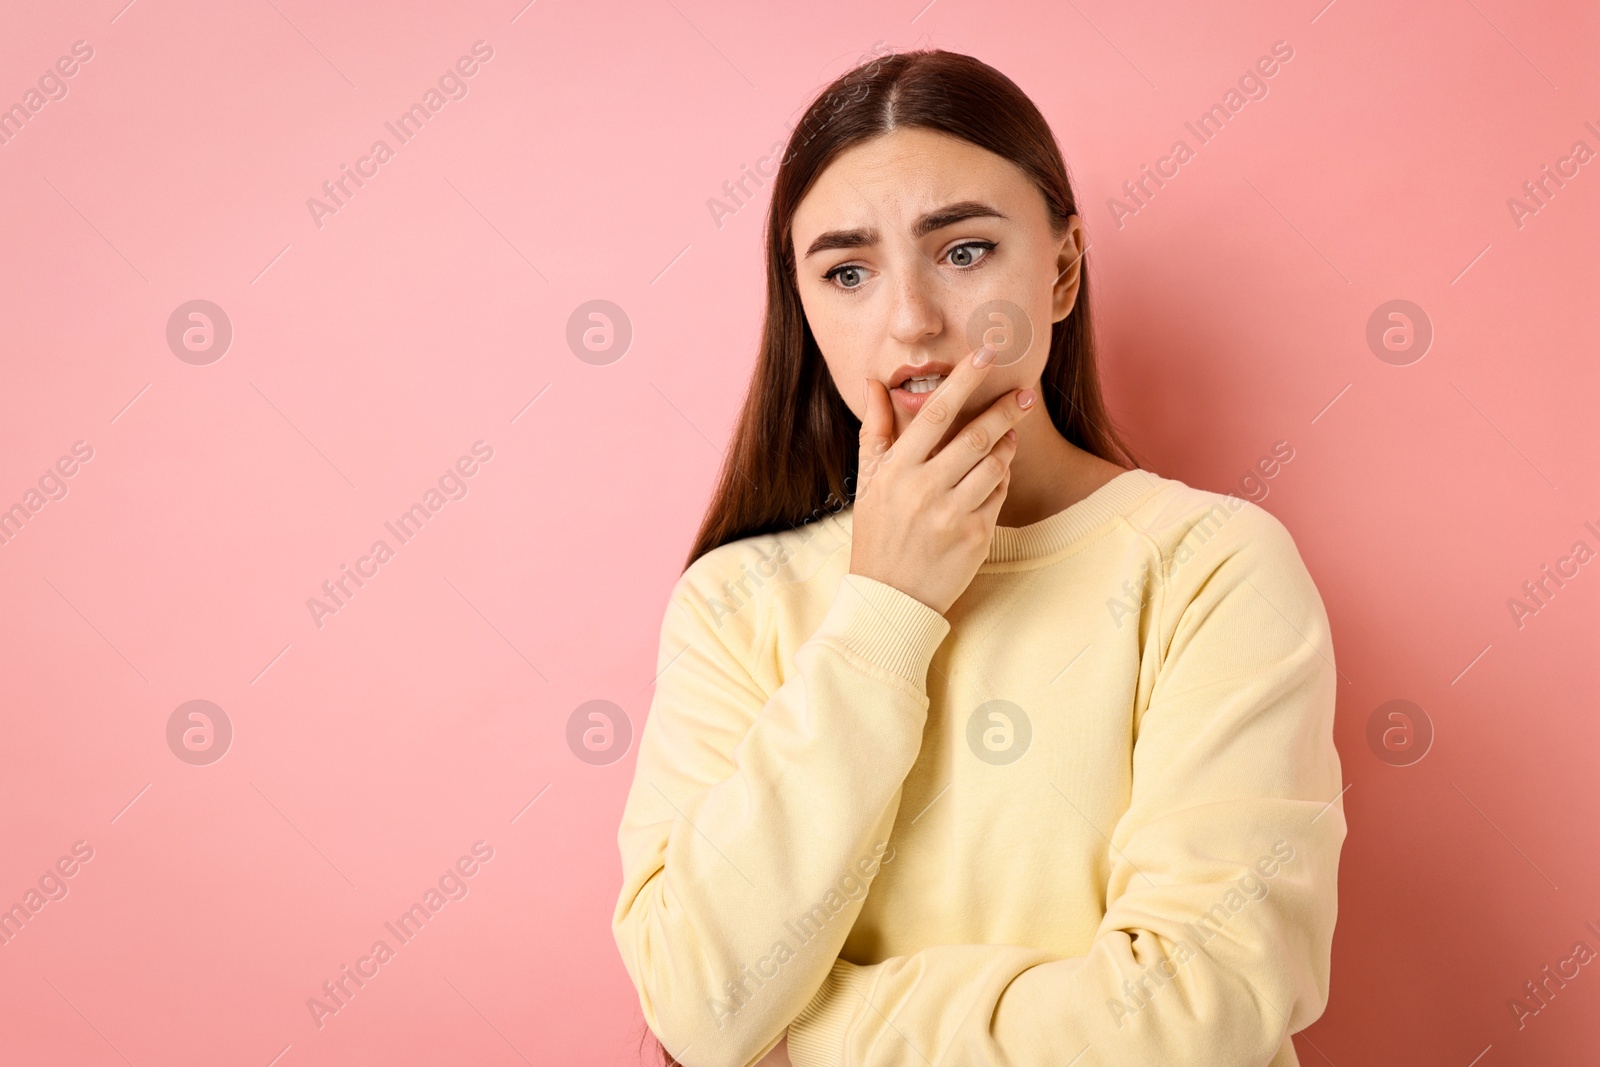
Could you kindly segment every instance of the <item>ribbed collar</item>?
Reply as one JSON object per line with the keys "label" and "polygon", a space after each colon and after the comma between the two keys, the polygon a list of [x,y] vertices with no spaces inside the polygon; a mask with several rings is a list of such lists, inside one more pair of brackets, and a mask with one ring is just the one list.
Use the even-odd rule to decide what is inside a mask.
{"label": "ribbed collar", "polygon": [[[1050,557],[1098,529],[1106,522],[1129,509],[1158,487],[1164,479],[1147,470],[1135,468],[1116,476],[1086,497],[1046,518],[1022,527],[996,526],[985,565],[1022,562]],[[837,513],[837,520],[853,534],[854,506]]]}

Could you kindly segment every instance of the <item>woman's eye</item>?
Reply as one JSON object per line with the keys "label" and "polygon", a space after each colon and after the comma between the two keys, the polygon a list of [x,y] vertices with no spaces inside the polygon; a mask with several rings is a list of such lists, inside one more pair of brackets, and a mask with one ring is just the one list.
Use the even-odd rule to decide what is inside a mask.
{"label": "woman's eye", "polygon": [[[972,265],[975,251],[982,251],[985,256],[996,247],[995,242],[985,241],[970,241],[954,247],[949,254],[952,264],[959,267],[967,267]],[[982,262],[981,258],[975,262]]]}
{"label": "woman's eye", "polygon": [[[954,267],[970,270],[974,265],[984,262],[989,254],[997,247],[996,242],[984,240],[975,240],[962,243],[952,248],[946,255]],[[866,269],[858,265],[846,264],[831,269],[823,275],[824,280],[843,292],[853,292],[862,288],[865,281]]]}
{"label": "woman's eye", "polygon": [[[863,271],[861,267],[853,265],[842,265],[831,270],[825,274],[824,278],[832,282],[839,288],[847,290],[852,290],[860,287]],[[848,277],[853,279],[850,283],[842,283],[839,279]]]}

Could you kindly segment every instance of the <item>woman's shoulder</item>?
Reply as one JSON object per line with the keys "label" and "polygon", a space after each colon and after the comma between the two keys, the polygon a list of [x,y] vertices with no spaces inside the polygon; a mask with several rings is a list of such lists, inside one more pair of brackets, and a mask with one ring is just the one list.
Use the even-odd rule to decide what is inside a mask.
{"label": "woman's shoulder", "polygon": [[1172,478],[1157,478],[1157,488],[1124,516],[1132,528],[1145,542],[1158,584],[1165,590],[1165,610],[1180,614],[1191,602],[1225,596],[1229,589],[1253,590],[1277,602],[1283,598],[1320,606],[1321,598],[1313,578],[1287,525],[1261,504],[1234,494],[1206,490]]}
{"label": "woman's shoulder", "polygon": [[751,648],[766,627],[775,600],[814,599],[830,592],[838,575],[849,567],[849,526],[840,524],[836,513],[829,513],[793,528],[738,538],[705,552],[686,569],[675,584],[672,599],[679,608],[695,611],[703,626],[717,630],[729,643]]}
{"label": "woman's shoulder", "polygon": [[1295,551],[1294,539],[1284,523],[1257,502],[1237,495],[1202,489],[1175,478],[1151,474],[1156,489],[1125,514],[1130,525],[1159,549],[1164,558],[1186,549],[1185,555],[1209,546],[1212,554],[1229,554],[1250,548],[1259,551]]}
{"label": "woman's shoulder", "polygon": [[1210,617],[1216,605],[1234,596],[1270,604],[1277,615],[1295,618],[1303,630],[1326,628],[1325,608],[1317,586],[1286,524],[1259,503],[1236,495],[1197,488],[1177,479],[1160,478],[1158,488],[1125,516],[1130,524],[1146,541],[1156,584],[1162,591],[1163,630],[1169,630],[1180,616]]}
{"label": "woman's shoulder", "polygon": [[[1126,516],[1145,541],[1144,568],[1152,605],[1151,633],[1158,675],[1177,669],[1176,693],[1205,687],[1198,677],[1243,678],[1253,670],[1334,673],[1330,618],[1318,586],[1286,524],[1259,503],[1230,493],[1207,491],[1174,479],[1163,479],[1159,489]],[[1325,690],[1331,702],[1332,681]]]}

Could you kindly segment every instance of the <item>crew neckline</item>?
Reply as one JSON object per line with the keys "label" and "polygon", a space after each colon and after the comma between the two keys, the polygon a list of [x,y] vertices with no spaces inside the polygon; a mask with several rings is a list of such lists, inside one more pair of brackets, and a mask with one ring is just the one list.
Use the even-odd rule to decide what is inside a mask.
{"label": "crew neckline", "polygon": [[[1096,530],[1114,516],[1126,510],[1156,488],[1162,480],[1157,474],[1141,468],[1133,468],[1113,477],[1098,489],[1053,515],[1021,527],[997,525],[994,530],[988,555],[983,565],[1023,562],[1042,559],[1054,555]],[[854,505],[837,516],[853,534]]]}

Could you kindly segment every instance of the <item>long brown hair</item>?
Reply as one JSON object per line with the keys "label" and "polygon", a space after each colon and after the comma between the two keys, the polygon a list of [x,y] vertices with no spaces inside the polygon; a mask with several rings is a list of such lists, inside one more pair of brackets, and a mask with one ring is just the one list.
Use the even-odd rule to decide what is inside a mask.
{"label": "long brown hair", "polygon": [[[861,424],[839,395],[802,310],[790,230],[795,210],[818,176],[845,149],[898,128],[918,127],[956,136],[1013,162],[1035,182],[1046,202],[1053,232],[1059,237],[1078,208],[1062,154],[1047,123],[1033,102],[1004,74],[973,57],[942,49],[890,53],[840,76],[815,98],[794,130],[774,180],[766,225],[767,303],[756,366],[714,493],[684,567],[718,546],[745,537],[790,529],[854,500]],[[1101,393],[1092,327],[1090,265],[1083,261],[1074,311],[1052,326],[1050,352],[1040,381],[1046,409],[1062,436],[1077,447],[1121,466],[1141,466],[1110,420]]]}
{"label": "long brown hair", "polygon": [[[899,128],[918,127],[958,137],[1013,162],[1032,179],[1046,200],[1052,231],[1059,237],[1078,208],[1060,148],[1040,111],[1012,80],[976,58],[942,49],[885,54],[838,77],[811,103],[794,130],[774,180],[766,225],[767,303],[756,366],[714,494],[684,566],[717,547],[740,538],[791,529],[852,502],[856,483],[860,422],[840,397],[802,311],[790,230],[795,210],[818,176],[846,149]],[[1062,436],[1077,447],[1119,465],[1141,466],[1114,428],[1103,401],[1095,358],[1089,263],[1083,261],[1074,311],[1052,326],[1050,351],[1040,384],[1047,411]],[[667,1067],[678,1062],[649,1034]]]}

